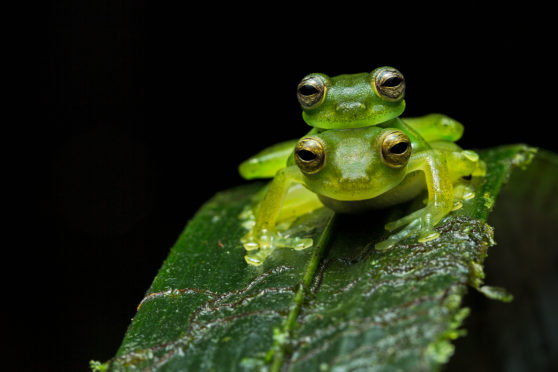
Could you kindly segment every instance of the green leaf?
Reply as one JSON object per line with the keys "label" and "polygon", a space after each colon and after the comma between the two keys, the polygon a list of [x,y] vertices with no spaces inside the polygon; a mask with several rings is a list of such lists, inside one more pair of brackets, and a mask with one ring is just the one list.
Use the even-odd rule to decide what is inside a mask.
{"label": "green leaf", "polygon": [[336,216],[325,208],[300,218],[292,228],[300,236],[311,236],[317,244],[304,251],[278,250],[260,267],[248,266],[243,259],[245,252],[239,240],[245,232],[237,216],[263,184],[254,183],[219,193],[202,207],[179,238],[140,305],[136,314],[115,357],[104,364],[92,363],[92,369],[115,371],[221,371],[258,370],[283,371],[350,370],[363,368],[380,371],[413,370],[437,370],[453,353],[452,341],[465,332],[459,328],[469,311],[459,305],[469,285],[489,296],[505,300],[512,298],[502,290],[482,285],[484,277],[482,266],[488,247],[494,244],[492,230],[485,222],[501,187],[515,166],[526,167],[536,151],[521,144],[479,152],[488,167],[488,177],[475,181],[476,196],[439,223],[440,238],[426,243],[407,240],[387,252],[374,251],[374,243],[388,236],[383,227],[386,222],[405,214],[415,203],[358,216]]}

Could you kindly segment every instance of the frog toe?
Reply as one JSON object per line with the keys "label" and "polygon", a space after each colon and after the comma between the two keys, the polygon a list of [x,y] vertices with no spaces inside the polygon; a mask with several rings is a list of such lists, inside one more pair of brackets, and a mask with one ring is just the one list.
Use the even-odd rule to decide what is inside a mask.
{"label": "frog toe", "polygon": [[453,204],[452,211],[460,210],[463,206],[465,201],[469,200],[475,197],[475,193],[473,187],[465,183],[459,183],[454,186]]}
{"label": "frog toe", "polygon": [[313,244],[313,240],[310,238],[304,238],[294,237],[292,238],[282,238],[278,239],[277,246],[280,247],[291,248],[297,250],[302,250],[311,247]]}
{"label": "frog toe", "polygon": [[388,238],[388,239],[385,240],[381,242],[376,243],[375,246],[375,250],[380,251],[386,251],[392,248],[397,242],[398,241],[394,241]]}
{"label": "frog toe", "polygon": [[459,200],[463,201],[471,199],[475,197],[474,187],[466,183],[459,183],[455,185],[454,186],[454,201]]}
{"label": "frog toe", "polygon": [[256,266],[260,266],[265,260],[272,252],[272,250],[263,248],[256,251],[253,251],[248,254],[247,253],[244,257],[245,261],[250,265]]}
{"label": "frog toe", "polygon": [[379,251],[384,251],[389,249],[404,239],[412,235],[418,235],[417,241],[420,243],[431,241],[437,239],[440,235],[430,223],[428,216],[426,215],[421,218],[416,218],[400,231],[393,234],[383,241],[376,244],[375,249]]}
{"label": "frog toe", "polygon": [[241,242],[246,251],[251,251],[255,250],[259,248],[259,245],[255,238],[250,234],[246,234],[245,236],[241,238]]}
{"label": "frog toe", "polygon": [[398,232],[391,235],[385,240],[375,244],[375,249],[379,251],[384,251],[389,249],[399,242],[417,231],[421,229],[421,219],[415,219],[408,224],[405,228]]}
{"label": "frog toe", "polygon": [[437,231],[432,228],[430,229],[425,230],[427,231],[422,232],[418,239],[417,238],[418,242],[423,243],[437,239],[440,235]]}
{"label": "frog toe", "polygon": [[419,219],[426,213],[426,209],[420,209],[410,214],[395,221],[390,222],[385,225],[385,229],[391,232],[418,219]]}
{"label": "frog toe", "polygon": [[283,236],[279,233],[275,231],[264,230],[257,233],[252,231],[245,235],[241,240],[244,247],[247,252],[245,259],[248,264],[256,266],[261,265],[270,254],[277,248],[290,248],[296,250],[302,250],[311,247],[314,241],[310,238],[306,238]]}

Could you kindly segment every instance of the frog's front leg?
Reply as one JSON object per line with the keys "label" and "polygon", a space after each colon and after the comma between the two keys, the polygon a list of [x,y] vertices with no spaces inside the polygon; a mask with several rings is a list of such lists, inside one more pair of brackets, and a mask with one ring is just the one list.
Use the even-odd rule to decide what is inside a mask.
{"label": "frog's front leg", "polygon": [[396,221],[389,223],[385,226],[387,230],[392,231],[406,225],[402,230],[392,235],[384,241],[376,244],[376,249],[381,250],[388,249],[398,242],[411,234],[418,233],[420,242],[436,239],[439,235],[433,227],[453,209],[453,187],[445,159],[442,152],[434,149],[430,149],[417,154],[408,164],[408,172],[420,171],[424,172],[428,196],[428,201],[426,206]]}
{"label": "frog's front leg", "polygon": [[289,188],[295,182],[302,183],[300,170],[295,166],[289,166],[278,171],[271,183],[265,195],[259,204],[255,213],[256,223],[242,239],[243,246],[250,253],[245,256],[247,263],[254,265],[260,265],[265,259],[276,248],[293,248],[298,250],[307,248],[313,245],[312,239],[303,239],[296,237],[290,237],[282,236],[276,229],[276,224]]}

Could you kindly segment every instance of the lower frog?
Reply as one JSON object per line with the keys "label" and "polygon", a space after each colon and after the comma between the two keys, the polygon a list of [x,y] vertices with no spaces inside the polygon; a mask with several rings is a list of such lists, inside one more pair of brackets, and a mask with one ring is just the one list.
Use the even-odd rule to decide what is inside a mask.
{"label": "lower frog", "polygon": [[[249,264],[260,265],[277,248],[304,249],[313,246],[311,239],[283,235],[278,227],[282,220],[295,217],[317,208],[325,206],[341,213],[388,207],[413,199],[426,189],[429,196],[424,207],[384,226],[393,234],[385,240],[376,244],[378,250],[388,249],[404,238],[415,236],[421,242],[435,239],[439,236],[434,227],[454,209],[459,208],[463,201],[474,195],[462,178],[484,176],[485,166],[476,153],[461,148],[442,134],[437,138],[434,129],[423,123],[415,128],[407,124],[404,129],[375,126],[347,129],[314,129],[301,139],[282,143],[271,147],[244,162],[239,169],[242,176],[247,179],[260,178],[273,178],[253,210],[254,222],[241,241],[248,252],[245,258]],[[428,142],[420,133],[428,133]]]}

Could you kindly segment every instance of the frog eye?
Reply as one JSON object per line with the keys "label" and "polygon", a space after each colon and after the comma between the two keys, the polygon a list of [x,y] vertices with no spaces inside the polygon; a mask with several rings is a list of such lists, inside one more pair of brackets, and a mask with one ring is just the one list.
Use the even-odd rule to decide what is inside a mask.
{"label": "frog eye", "polygon": [[320,104],[325,96],[326,88],[325,81],[321,76],[317,75],[309,75],[302,80],[298,85],[297,90],[297,97],[299,102],[303,108],[308,109],[314,108]]}
{"label": "frog eye", "polygon": [[395,130],[386,133],[381,140],[381,151],[384,162],[389,166],[393,168],[400,168],[406,165],[410,157],[412,148],[409,137],[403,132]]}
{"label": "frog eye", "polygon": [[315,174],[323,168],[325,161],[325,151],[323,143],[316,138],[307,137],[300,139],[295,148],[294,155],[296,164],[304,174]]}
{"label": "frog eye", "polygon": [[405,81],[403,76],[397,69],[389,67],[385,67],[378,70],[375,74],[373,82],[373,86],[377,94],[387,101],[397,101],[403,98],[405,91]]}

